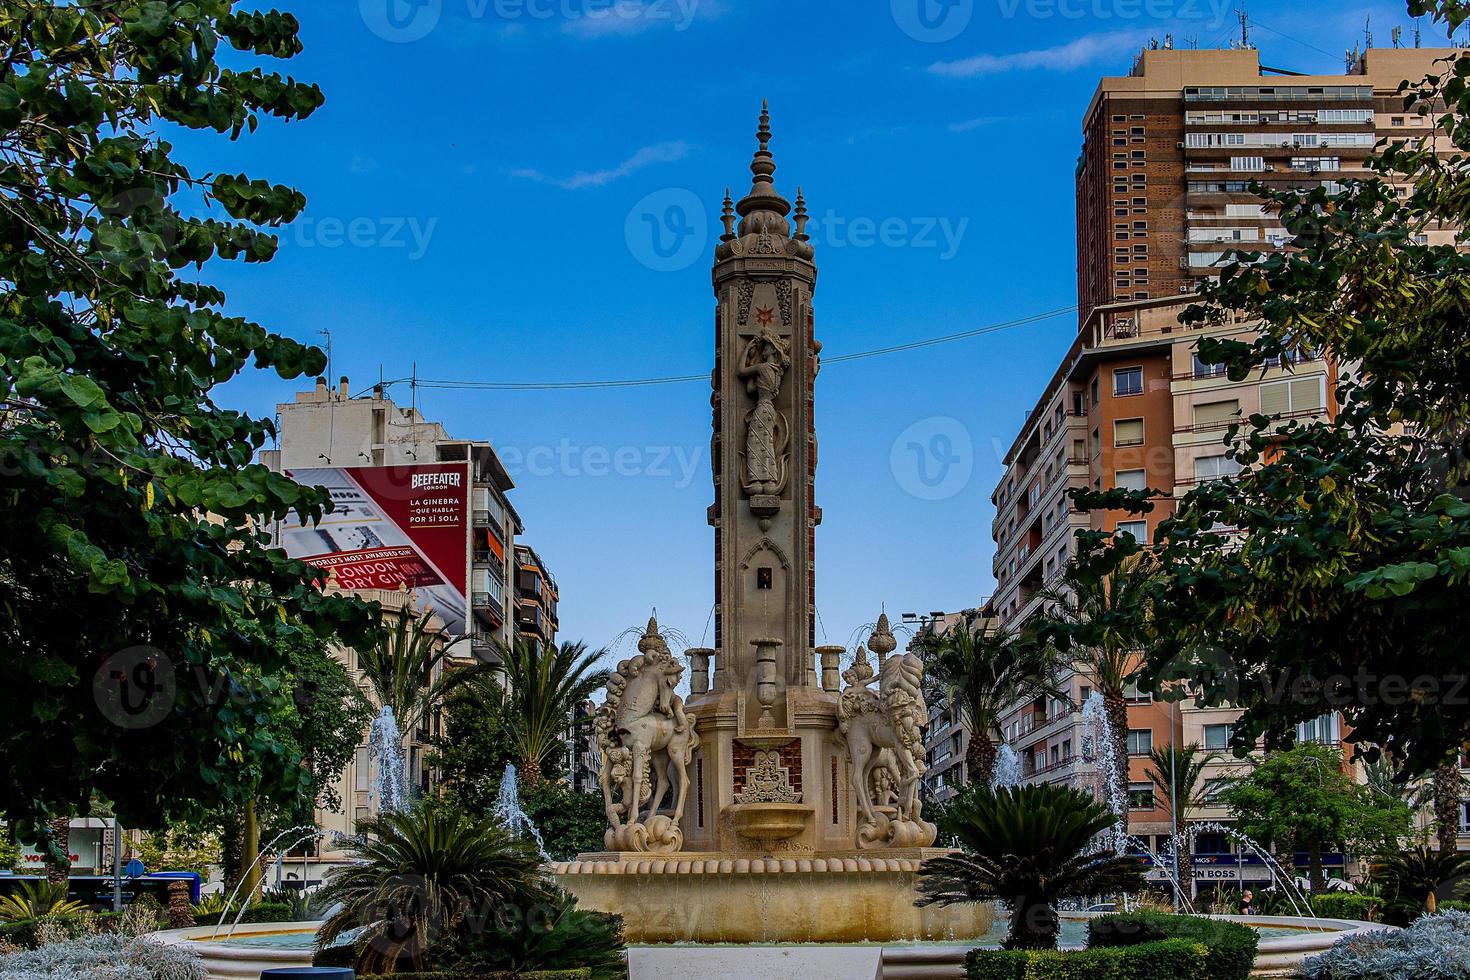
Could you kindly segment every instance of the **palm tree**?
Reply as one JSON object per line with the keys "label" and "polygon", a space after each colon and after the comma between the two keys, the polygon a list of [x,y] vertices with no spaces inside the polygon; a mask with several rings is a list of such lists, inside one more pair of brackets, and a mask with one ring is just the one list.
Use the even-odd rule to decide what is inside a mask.
{"label": "palm tree", "polygon": [[1066,695],[1054,682],[1060,660],[1053,647],[1034,642],[1011,631],[988,631],[983,623],[964,623],[944,634],[927,638],[923,646],[926,674],[941,699],[956,711],[970,733],[965,757],[968,782],[989,787],[994,781],[997,747],[992,733],[997,731],[1002,714],[1018,702],[1041,696],[1065,699]]}
{"label": "palm tree", "polygon": [[69,881],[70,865],[70,816],[55,816],[49,822],[49,837],[52,848],[59,851],[65,858],[60,864],[52,857],[48,856],[46,860],[46,876],[49,883],[63,883]]}
{"label": "palm tree", "polygon": [[1382,883],[1388,894],[1421,907],[1426,914],[1434,914],[1438,909],[1438,893],[1448,886],[1453,897],[1463,890],[1470,871],[1470,853],[1439,850],[1422,844],[1414,848],[1379,858],[1372,866],[1371,873],[1374,880]]}
{"label": "palm tree", "polygon": [[408,733],[422,728],[454,690],[494,671],[495,665],[478,661],[470,666],[451,665],[448,647],[441,642],[440,630],[431,628],[429,616],[399,615],[393,625],[377,633],[371,645],[358,650],[358,664],[369,687],[368,701],[375,710],[391,709],[401,732]]}
{"label": "palm tree", "polygon": [[[566,642],[559,645],[522,641],[506,653],[504,684],[497,687],[492,696],[498,697],[500,717],[514,743],[521,778],[529,788],[541,785],[544,764],[563,744],[563,738],[573,720],[574,709],[608,683],[610,672],[596,667],[606,650],[588,651],[584,642]],[[481,681],[476,684],[483,690],[491,682]]]}
{"label": "palm tree", "polygon": [[350,930],[362,929],[354,940],[359,971],[369,974],[392,973],[406,959],[417,973],[423,969],[425,953],[459,929],[470,930],[504,908],[527,908],[546,901],[552,893],[540,870],[540,858],[534,846],[495,823],[471,817],[458,810],[422,803],[412,809],[382,813],[364,822],[347,848],[350,863],[330,871],[317,895],[323,907],[339,906],[318,932],[318,949],[327,948]]}
{"label": "palm tree", "polygon": [[1454,757],[1437,768],[1433,775],[1433,797],[1436,831],[1439,850],[1447,852],[1455,852],[1459,850],[1458,838],[1463,804],[1463,782],[1460,766],[1460,753],[1456,752]]}
{"label": "palm tree", "polygon": [[1144,863],[1137,857],[1116,855],[1112,850],[1089,850],[1094,837],[1116,824],[1118,817],[1086,793],[1060,785],[1040,784],[997,790],[972,785],[951,803],[944,830],[959,840],[961,852],[924,861],[919,872],[920,906],[1003,900],[1011,905],[1011,915],[1005,949],[1056,949],[1059,927],[1057,903],[1069,898],[1137,891],[1144,887]]}
{"label": "palm tree", "polygon": [[[1118,798],[1125,798],[1129,780],[1127,688],[1135,676],[1149,627],[1150,590],[1160,575],[1153,558],[1145,552],[1127,558],[1112,574],[1101,577],[1083,574],[1070,567],[1059,587],[1048,591],[1045,618],[1056,622],[1071,641],[1069,653],[1077,670],[1091,678],[1103,699],[1105,713],[1112,733],[1115,770],[1111,775]],[[1127,833],[1127,810],[1121,816],[1122,830]]]}
{"label": "palm tree", "polygon": [[1150,779],[1163,795],[1171,809],[1178,803],[1177,826],[1181,833],[1176,843],[1178,851],[1175,856],[1177,881],[1191,899],[1193,894],[1192,850],[1189,837],[1182,833],[1188,826],[1190,809],[1206,805],[1204,797],[1205,783],[1204,774],[1209,767],[1221,759],[1218,753],[1204,753],[1199,743],[1190,743],[1181,747],[1172,742],[1162,748],[1155,748],[1149,756],[1153,767],[1148,773]]}

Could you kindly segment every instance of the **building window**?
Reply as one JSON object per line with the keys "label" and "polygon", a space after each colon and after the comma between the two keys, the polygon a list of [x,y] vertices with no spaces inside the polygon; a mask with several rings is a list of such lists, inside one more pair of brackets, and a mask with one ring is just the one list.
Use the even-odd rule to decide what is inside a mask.
{"label": "building window", "polygon": [[1193,413],[1193,424],[1196,429],[1201,429],[1227,425],[1238,420],[1240,413],[1240,406],[1238,398],[1194,405]]}
{"label": "building window", "polygon": [[1325,401],[1324,393],[1325,381],[1323,376],[1287,380],[1260,385],[1261,413],[1267,415],[1295,415],[1322,411]]}
{"label": "building window", "polygon": [[1124,686],[1124,694],[1125,700],[1131,704],[1145,704],[1152,703],[1152,694],[1141,689],[1137,681],[1131,681]]}
{"label": "building window", "polygon": [[1129,804],[1130,810],[1139,811],[1148,811],[1155,809],[1155,797],[1153,787],[1145,784],[1132,784],[1129,788]]}
{"label": "building window", "polygon": [[1128,447],[1144,445],[1145,439],[1145,427],[1143,418],[1135,418],[1133,419],[1121,419],[1114,422],[1115,436],[1114,443],[1115,447]]}
{"label": "building window", "polygon": [[1129,730],[1127,738],[1127,751],[1130,756],[1149,756],[1153,749],[1152,729]]}
{"label": "building window", "polygon": [[1228,372],[1225,364],[1212,364],[1204,362],[1197,353],[1193,357],[1193,377],[1200,378],[1223,377]]}
{"label": "building window", "polygon": [[1117,529],[1118,533],[1131,535],[1139,545],[1149,545],[1147,521],[1119,522]]}
{"label": "building window", "polygon": [[1203,483],[1236,476],[1240,472],[1241,467],[1238,461],[1224,454],[1198,457],[1194,462],[1194,476],[1197,483]]}
{"label": "building window", "polygon": [[1204,739],[1204,748],[1209,751],[1224,751],[1228,749],[1233,726],[1226,724],[1215,724],[1213,725],[1205,725],[1203,729]]}
{"label": "building window", "polygon": [[[1214,778],[1206,780],[1203,795],[1203,802],[1209,806],[1223,805],[1223,794],[1235,782],[1229,778]],[[1218,850],[1209,850],[1204,847],[1204,839],[1206,835],[1201,834],[1196,842],[1197,853],[1207,853],[1226,854],[1230,853],[1224,834],[1217,835],[1219,839]]]}
{"label": "building window", "polygon": [[1113,370],[1114,396],[1135,395],[1143,393],[1143,370],[1141,366]]}
{"label": "building window", "polygon": [[1143,491],[1147,489],[1147,482],[1146,471],[1142,469],[1118,471],[1116,475],[1115,486],[1119,489],[1134,491]]}
{"label": "building window", "polygon": [[1297,726],[1297,739],[1299,743],[1314,743],[1328,745],[1337,745],[1340,741],[1340,732],[1338,724],[1338,716],[1334,713],[1330,713]]}

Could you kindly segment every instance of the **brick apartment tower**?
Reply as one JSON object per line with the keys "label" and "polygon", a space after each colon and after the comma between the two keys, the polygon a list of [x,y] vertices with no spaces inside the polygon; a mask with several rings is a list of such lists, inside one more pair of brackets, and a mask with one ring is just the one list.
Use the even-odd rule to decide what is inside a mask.
{"label": "brick apartment tower", "polygon": [[1404,112],[1398,86],[1404,79],[1418,80],[1433,70],[1435,60],[1455,55],[1454,49],[1393,49],[1349,54],[1349,73],[1315,77],[1261,67],[1257,50],[1145,50],[1128,76],[1103,78],[1083,118],[1084,143],[1076,169],[1079,322],[1085,324],[1097,306],[1117,301],[1190,294],[1225,249],[1240,247],[1273,250],[1286,240],[1277,218],[1265,214],[1247,186],[1252,179],[1275,188],[1308,187],[1359,174],[1379,138],[1431,133],[1431,120]]}

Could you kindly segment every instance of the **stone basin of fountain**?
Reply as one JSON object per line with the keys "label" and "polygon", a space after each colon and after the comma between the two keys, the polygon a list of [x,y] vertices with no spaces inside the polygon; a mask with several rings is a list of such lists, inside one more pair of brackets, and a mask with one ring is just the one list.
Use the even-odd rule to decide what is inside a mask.
{"label": "stone basin of fountain", "polygon": [[799,836],[806,828],[814,813],[814,807],[796,803],[771,803],[736,804],[728,809],[730,819],[736,831],[742,836],[764,842],[784,841]]}

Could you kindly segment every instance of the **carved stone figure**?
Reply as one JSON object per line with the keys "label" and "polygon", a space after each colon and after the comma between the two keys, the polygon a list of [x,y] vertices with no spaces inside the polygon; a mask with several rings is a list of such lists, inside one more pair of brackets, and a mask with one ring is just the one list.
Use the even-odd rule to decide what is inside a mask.
{"label": "carved stone figure", "polygon": [[743,351],[737,375],[746,381],[747,392],[757,400],[746,419],[745,468],[744,488],[748,496],[774,496],[784,491],[787,477],[787,451],[789,447],[789,424],[776,405],[784,377],[792,363],[790,345],[766,325],[762,325]]}
{"label": "carved stone figure", "polygon": [[[639,655],[619,664],[607,687],[607,700],[598,710],[593,723],[602,756],[600,779],[609,826],[604,843],[612,851],[676,852],[684,846],[681,825],[689,791],[689,764],[700,740],[676,690],[684,668],[673,656],[658,630],[657,620],[652,617],[638,645]],[[670,785],[671,771],[677,784],[672,814],[659,812]]]}
{"label": "carved stone figure", "polygon": [[[860,848],[926,847],[935,842],[937,827],[922,820],[918,790],[923,771],[923,728],[928,719],[923,693],[924,663],[915,653],[880,659],[879,691],[870,688],[875,672],[868,658],[868,646],[859,645],[857,660],[843,675],[848,685],[840,697],[838,737],[846,743],[851,769],[851,780],[860,813],[855,841]],[[868,644],[881,655],[895,648],[888,619],[882,615]]]}

